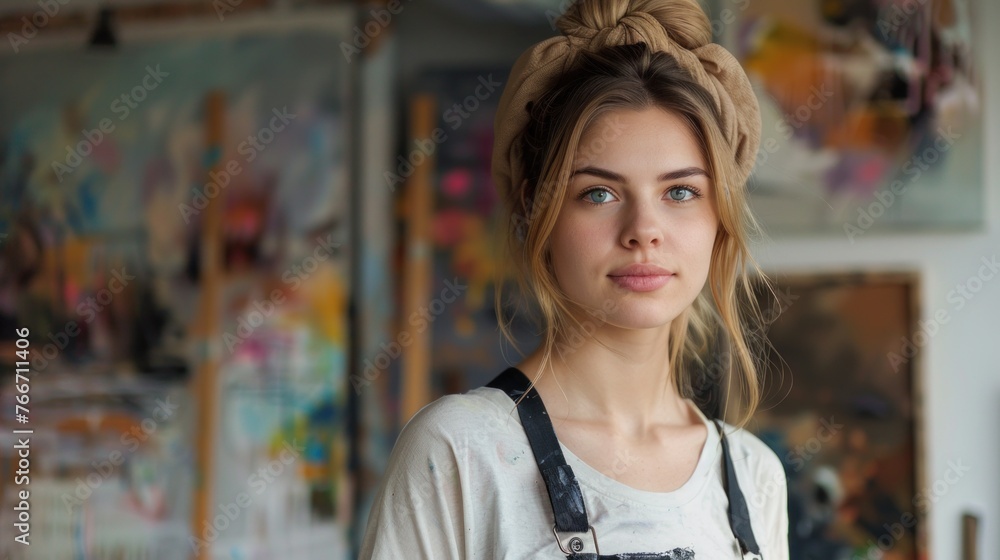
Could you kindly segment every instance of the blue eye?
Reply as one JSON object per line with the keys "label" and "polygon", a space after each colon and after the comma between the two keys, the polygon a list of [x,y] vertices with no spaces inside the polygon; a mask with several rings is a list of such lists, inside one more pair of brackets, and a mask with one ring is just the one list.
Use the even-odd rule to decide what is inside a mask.
{"label": "blue eye", "polygon": [[[670,189],[669,193],[670,199],[676,202],[687,202],[696,198],[700,198],[700,193],[694,188],[686,186],[681,186]],[[690,196],[685,195],[689,192]]]}
{"label": "blue eye", "polygon": [[[579,197],[584,200],[584,201],[594,205],[601,205],[606,202],[607,202],[611,194],[607,189],[600,187],[596,187],[585,192]],[[591,197],[591,195],[596,195],[598,196]]]}

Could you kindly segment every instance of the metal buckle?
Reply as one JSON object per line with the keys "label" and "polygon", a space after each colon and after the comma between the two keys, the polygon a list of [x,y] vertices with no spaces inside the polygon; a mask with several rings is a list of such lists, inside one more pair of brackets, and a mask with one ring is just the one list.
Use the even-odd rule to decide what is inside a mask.
{"label": "metal buckle", "polygon": [[[563,547],[556,530],[556,526],[554,523],[552,530],[554,536],[558,546],[563,553],[568,555],[578,553],[582,548],[582,541],[579,541],[581,549],[573,551],[567,550]],[[600,556],[596,532],[592,526],[588,526],[593,538],[596,555]],[[578,538],[574,538],[574,540],[579,540]],[[571,543],[571,549],[573,546]]]}

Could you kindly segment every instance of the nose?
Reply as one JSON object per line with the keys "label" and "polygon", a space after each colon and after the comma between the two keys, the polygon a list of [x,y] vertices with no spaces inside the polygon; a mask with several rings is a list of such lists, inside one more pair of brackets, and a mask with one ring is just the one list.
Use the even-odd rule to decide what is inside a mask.
{"label": "nose", "polygon": [[631,249],[649,247],[658,247],[664,242],[663,220],[664,216],[660,211],[655,202],[645,201],[635,201],[630,204],[630,211],[623,213],[624,222],[621,229],[621,241],[626,248]]}

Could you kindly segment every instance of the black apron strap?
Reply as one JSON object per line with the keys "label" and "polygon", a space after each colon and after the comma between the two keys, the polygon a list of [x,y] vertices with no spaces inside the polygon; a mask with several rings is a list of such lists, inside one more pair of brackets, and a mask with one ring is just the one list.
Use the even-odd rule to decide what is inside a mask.
{"label": "black apron strap", "polygon": [[517,368],[509,367],[490,382],[486,386],[503,390],[515,403],[526,391],[527,394],[517,407],[520,418],[548,492],[555,519],[555,528],[561,532],[589,532],[589,524],[582,493],[572,469],[566,462],[550,420],[540,397],[534,388],[530,388],[530,380]]}
{"label": "black apron strap", "polygon": [[726,437],[722,426],[718,420],[713,420],[719,431],[723,449],[725,468],[724,485],[729,502],[728,515],[731,527],[741,549],[741,553],[745,555],[749,552],[759,556],[760,552],[759,547],[755,539],[745,498],[739,486]]}

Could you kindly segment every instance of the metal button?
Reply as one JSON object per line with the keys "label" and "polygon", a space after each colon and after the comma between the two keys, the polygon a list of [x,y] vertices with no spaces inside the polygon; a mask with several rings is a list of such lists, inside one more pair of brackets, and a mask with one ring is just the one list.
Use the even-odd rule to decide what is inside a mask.
{"label": "metal button", "polygon": [[583,551],[583,541],[578,537],[572,537],[569,542],[569,546],[572,552],[577,553]]}

